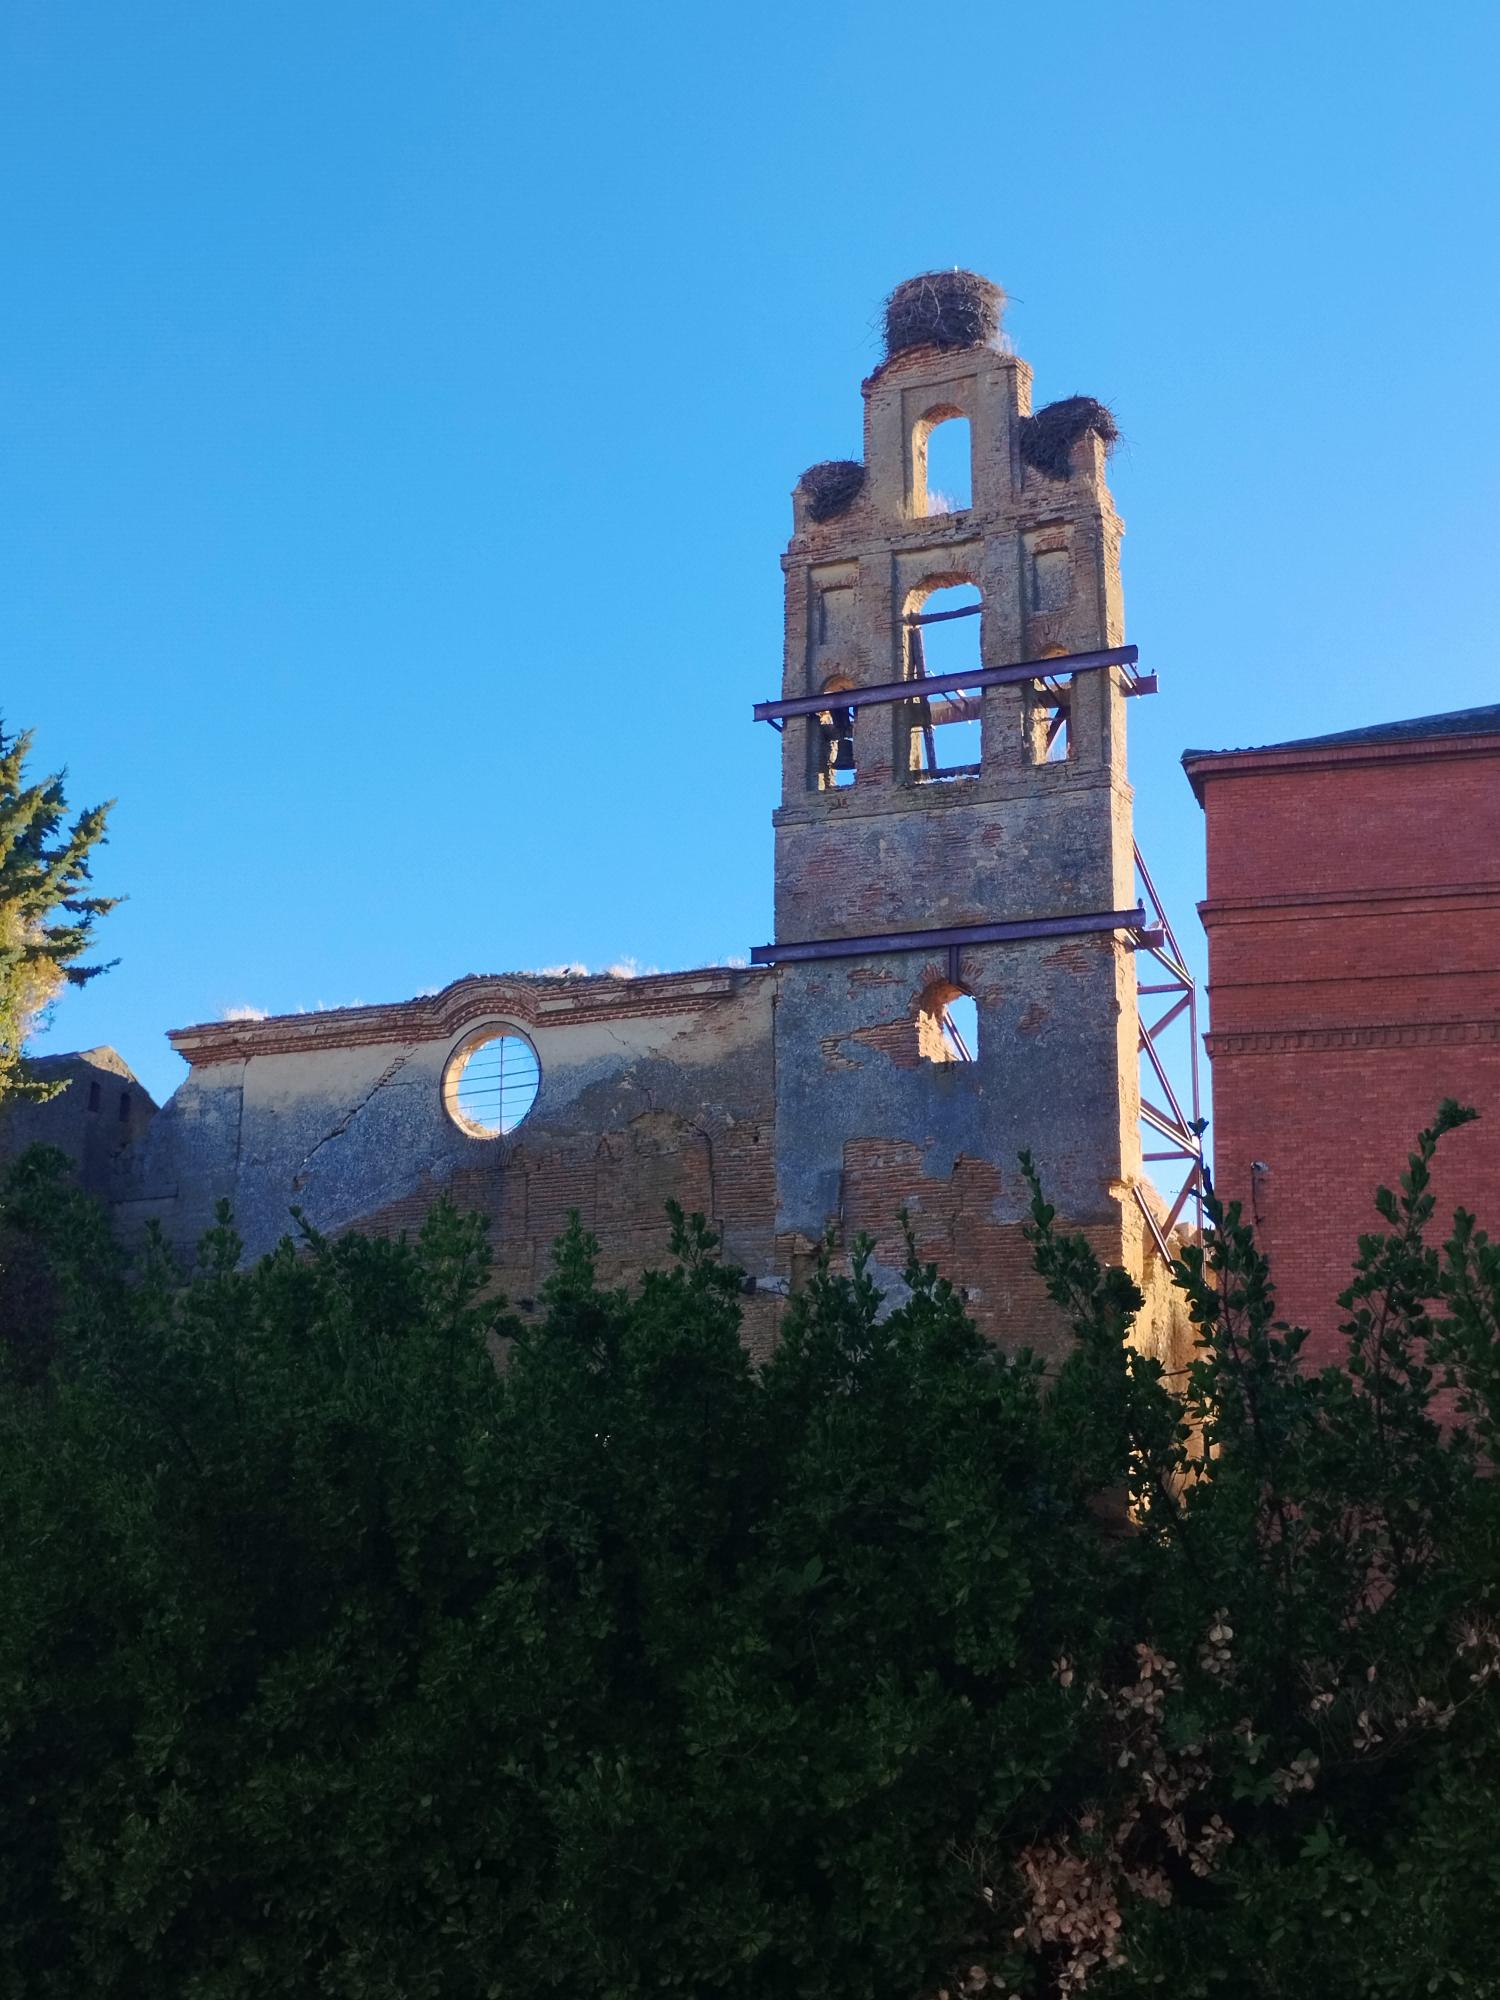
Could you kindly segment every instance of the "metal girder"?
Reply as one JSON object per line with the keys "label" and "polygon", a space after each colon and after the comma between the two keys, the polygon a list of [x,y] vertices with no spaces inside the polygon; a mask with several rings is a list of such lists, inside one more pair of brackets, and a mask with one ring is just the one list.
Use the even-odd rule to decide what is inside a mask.
{"label": "metal girder", "polygon": [[1054,937],[1123,930],[1131,933],[1137,947],[1157,933],[1145,928],[1146,910],[1140,904],[1133,908],[1062,917],[1032,919],[790,943],[774,943],[752,949],[751,964],[807,961]]}
{"label": "metal girder", "polygon": [[[992,667],[981,667],[924,678],[920,689],[914,688],[912,679],[838,690],[836,697],[825,692],[754,704],[753,719],[772,722],[785,717],[817,713],[833,705],[848,708],[887,704],[937,694],[1058,677],[1070,677],[1078,673],[1117,667],[1133,668],[1140,654],[1134,645]],[[1154,693],[1158,687],[1155,675],[1128,675],[1124,691],[1128,696]]]}
{"label": "metal girder", "polygon": [[[1188,1161],[1188,1172],[1162,1226],[1139,1185],[1134,1192],[1161,1256],[1171,1262],[1169,1235],[1190,1198],[1195,1203],[1200,1234],[1204,1180],[1199,1083],[1196,985],[1148,869],[1136,847],[1135,862],[1142,901],[1147,910],[1152,943],[1145,948],[1167,978],[1138,984],[1138,998],[1172,995],[1174,1000],[1154,1022],[1139,1021],[1139,1048],[1165,1098],[1168,1110],[1141,1095],[1141,1126],[1170,1142],[1170,1150],[1142,1152],[1142,1161],[1163,1162],[1172,1159]],[[1191,1111],[1185,1111],[1164,1062],[1160,1044],[1165,1033],[1185,1017],[1189,1044],[1185,1061]]]}

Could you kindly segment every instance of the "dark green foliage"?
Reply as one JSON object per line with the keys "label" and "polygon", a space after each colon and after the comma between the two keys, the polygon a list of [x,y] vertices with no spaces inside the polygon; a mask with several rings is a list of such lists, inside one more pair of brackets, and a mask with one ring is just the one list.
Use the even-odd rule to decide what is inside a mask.
{"label": "dark green foliage", "polygon": [[[99,1217],[35,1154],[13,1176],[2,1221],[35,1273],[0,1347],[0,1994],[206,2000],[469,2000],[469,1996],[917,1999],[941,1991],[1359,1995],[1489,1991],[1500,1908],[1494,1498],[1497,1253],[1464,1216],[1442,1258],[1427,1247],[1429,1134],[1361,1255],[1348,1298],[1350,1364],[1307,1376],[1237,1212],[1179,1270],[1203,1339],[1190,1379],[1174,1386],[1126,1340],[1139,1298],[1034,1201],[1038,1264],[1078,1338],[1058,1377],[986,1347],[937,1271],[914,1262],[889,1313],[864,1268],[821,1272],[792,1303],[775,1360],[756,1372],[738,1341],[738,1285],[698,1218],[675,1217],[677,1264],[628,1296],[598,1288],[586,1235],[564,1237],[536,1325],[486,1302],[483,1225],[439,1205],[416,1242],[304,1236],[247,1271],[226,1213],[185,1282],[156,1245],[127,1274]],[[1458,1399],[1467,1428],[1439,1428],[1434,1396]]]}

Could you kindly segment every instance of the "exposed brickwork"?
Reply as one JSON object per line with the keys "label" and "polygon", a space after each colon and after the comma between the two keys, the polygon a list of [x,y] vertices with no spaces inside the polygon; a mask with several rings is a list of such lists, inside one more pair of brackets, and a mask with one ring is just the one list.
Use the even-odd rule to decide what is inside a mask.
{"label": "exposed brickwork", "polygon": [[1500,736],[1500,732],[1283,747],[1186,759],[1207,818],[1208,895],[1201,912],[1209,936],[1215,1155],[1220,1192],[1244,1202],[1272,1256],[1281,1310],[1313,1331],[1312,1360],[1333,1354],[1339,1316],[1333,1299],[1347,1279],[1359,1232],[1374,1226],[1370,1191],[1396,1180],[1415,1134],[1449,1095],[1479,1107],[1483,1120],[1445,1141],[1436,1178],[1440,1213],[1460,1202],[1493,1219],[1500,1215]]}
{"label": "exposed brickwork", "polygon": [[[1109,932],[972,947],[956,955],[879,955],[779,967],[776,1015],[778,1226],[804,1240],[872,1234],[883,1275],[898,1274],[906,1258],[897,1216],[906,1207],[923,1251],[963,1286],[987,1331],[1058,1352],[1065,1335],[1031,1270],[1017,1155],[1030,1149],[1061,1216],[1086,1230],[1104,1254],[1144,1275],[1148,1255],[1141,1240],[1135,969],[1128,938]],[[1041,473],[1023,461],[1019,429],[1031,410],[1031,369],[999,347],[903,350],[863,383],[865,477],[847,510],[818,522],[799,490],[787,554],[782,696],[788,700],[916,678],[910,621],[935,589],[966,582],[980,594],[971,658],[983,667],[1116,645],[1124,637],[1117,520],[1098,437],[1080,439],[1065,477]],[[776,831],[776,941],[798,943],[1111,910],[1134,902],[1130,794],[1125,775],[1124,682],[1104,671],[1071,682],[1069,756],[1057,762],[1041,757],[1027,689],[1002,684],[959,706],[855,705],[853,782],[827,763],[830,728],[816,716],[786,719]],[[969,423],[972,491],[960,512],[928,512],[927,439],[936,422],[958,417]],[[925,767],[925,730],[936,737],[961,712],[981,722],[978,767],[935,780]],[[958,1063],[942,1031],[942,1005],[961,992],[973,996],[979,1024],[975,1061]],[[1167,1340],[1167,1311],[1153,1292],[1153,1339]]]}

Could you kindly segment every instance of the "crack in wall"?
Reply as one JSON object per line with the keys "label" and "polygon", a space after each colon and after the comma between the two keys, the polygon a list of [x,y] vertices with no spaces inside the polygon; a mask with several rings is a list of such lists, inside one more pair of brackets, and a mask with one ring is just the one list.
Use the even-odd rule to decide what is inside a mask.
{"label": "crack in wall", "polygon": [[365,1092],[307,1152],[292,1179],[291,1186],[293,1192],[300,1192],[305,1183],[313,1161],[324,1146],[343,1136],[358,1115],[413,1057],[417,1050],[417,1044],[409,1044],[395,1056]]}

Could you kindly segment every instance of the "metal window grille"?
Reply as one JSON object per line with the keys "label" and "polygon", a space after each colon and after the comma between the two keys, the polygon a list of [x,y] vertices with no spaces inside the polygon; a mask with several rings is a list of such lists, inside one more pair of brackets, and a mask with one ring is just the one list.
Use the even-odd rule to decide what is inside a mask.
{"label": "metal window grille", "polygon": [[477,1043],[463,1058],[451,1101],[462,1122],[474,1129],[494,1136],[506,1135],[519,1125],[533,1106],[540,1084],[539,1062],[529,1042],[519,1034],[499,1032]]}

